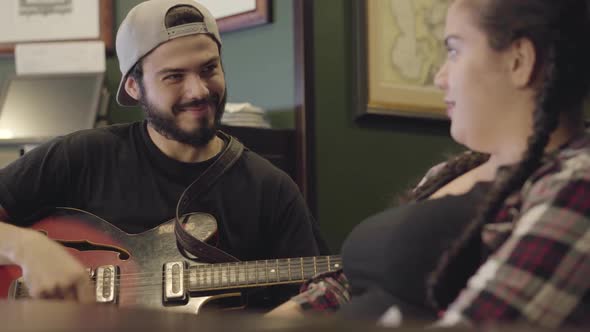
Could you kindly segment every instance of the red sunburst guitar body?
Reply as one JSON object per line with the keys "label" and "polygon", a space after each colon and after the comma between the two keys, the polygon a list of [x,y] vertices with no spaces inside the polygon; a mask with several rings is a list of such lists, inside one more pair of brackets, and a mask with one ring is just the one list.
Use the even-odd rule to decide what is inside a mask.
{"label": "red sunburst guitar body", "polygon": [[[339,269],[341,265],[340,256],[329,256],[212,264],[201,264],[178,248],[174,232],[174,220],[169,221],[141,234],[128,234],[98,217],[80,210],[61,208],[56,213],[31,226],[67,247],[68,251],[87,267],[95,288],[97,302],[119,306],[163,308],[196,313],[207,303],[220,299],[239,298],[241,289],[281,284],[299,283],[317,273]],[[21,272],[18,266],[0,266],[0,298],[17,299],[29,297],[25,284],[19,280]],[[211,215],[195,213],[190,215],[183,227],[204,242],[216,234],[216,223]]]}

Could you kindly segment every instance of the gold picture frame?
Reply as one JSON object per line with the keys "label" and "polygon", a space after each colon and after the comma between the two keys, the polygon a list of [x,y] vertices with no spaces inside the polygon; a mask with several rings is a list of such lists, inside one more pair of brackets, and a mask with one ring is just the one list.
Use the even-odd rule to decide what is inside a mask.
{"label": "gold picture frame", "polygon": [[353,12],[357,14],[355,18],[355,43],[356,67],[355,88],[357,92],[357,106],[356,116],[377,115],[391,115],[417,118],[446,119],[443,93],[434,84],[434,77],[447,54],[442,40],[444,35],[444,21],[450,0],[360,0],[355,2]]}

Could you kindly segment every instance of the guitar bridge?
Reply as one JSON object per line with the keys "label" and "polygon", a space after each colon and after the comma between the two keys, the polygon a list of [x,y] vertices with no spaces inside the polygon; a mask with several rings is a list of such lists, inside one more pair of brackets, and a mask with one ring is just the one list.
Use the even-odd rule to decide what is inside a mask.
{"label": "guitar bridge", "polygon": [[182,302],[186,301],[188,295],[186,289],[184,281],[185,279],[185,272],[186,266],[184,262],[180,261],[176,262],[171,262],[164,264],[164,273],[165,277],[164,282],[164,303],[173,302]]}
{"label": "guitar bridge", "polygon": [[111,265],[105,265],[97,268],[95,273],[96,281],[96,285],[95,289],[96,293],[96,301],[99,303],[109,303],[113,304],[116,303],[117,296],[118,292],[118,285],[117,281],[119,278],[119,270],[117,266]]}

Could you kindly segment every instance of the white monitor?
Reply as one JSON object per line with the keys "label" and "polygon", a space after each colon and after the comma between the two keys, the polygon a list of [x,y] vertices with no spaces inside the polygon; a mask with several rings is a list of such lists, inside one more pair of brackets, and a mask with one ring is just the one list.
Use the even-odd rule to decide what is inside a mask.
{"label": "white monitor", "polygon": [[93,128],[95,123],[101,96],[101,91],[103,84],[103,73],[99,74],[75,74],[32,76],[17,76],[10,78],[5,82],[0,99],[0,143],[17,142],[38,142],[78,130]]}

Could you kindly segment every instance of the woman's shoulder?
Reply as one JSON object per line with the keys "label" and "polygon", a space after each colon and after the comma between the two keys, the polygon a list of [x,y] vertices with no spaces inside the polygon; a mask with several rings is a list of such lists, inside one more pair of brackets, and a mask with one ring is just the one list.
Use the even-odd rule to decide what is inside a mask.
{"label": "woman's shoulder", "polygon": [[583,178],[590,179],[590,132],[586,132],[585,134],[575,139],[560,149],[554,154],[545,160],[543,165],[539,170],[540,175],[548,175],[555,174],[564,179],[570,178],[574,179],[579,178]]}
{"label": "woman's shoulder", "polygon": [[569,143],[555,153],[545,158],[542,164],[529,179],[523,188],[524,194],[530,197],[535,197],[533,201],[543,200],[549,197],[559,197],[573,190],[581,190],[590,193],[590,135],[586,134]]}

